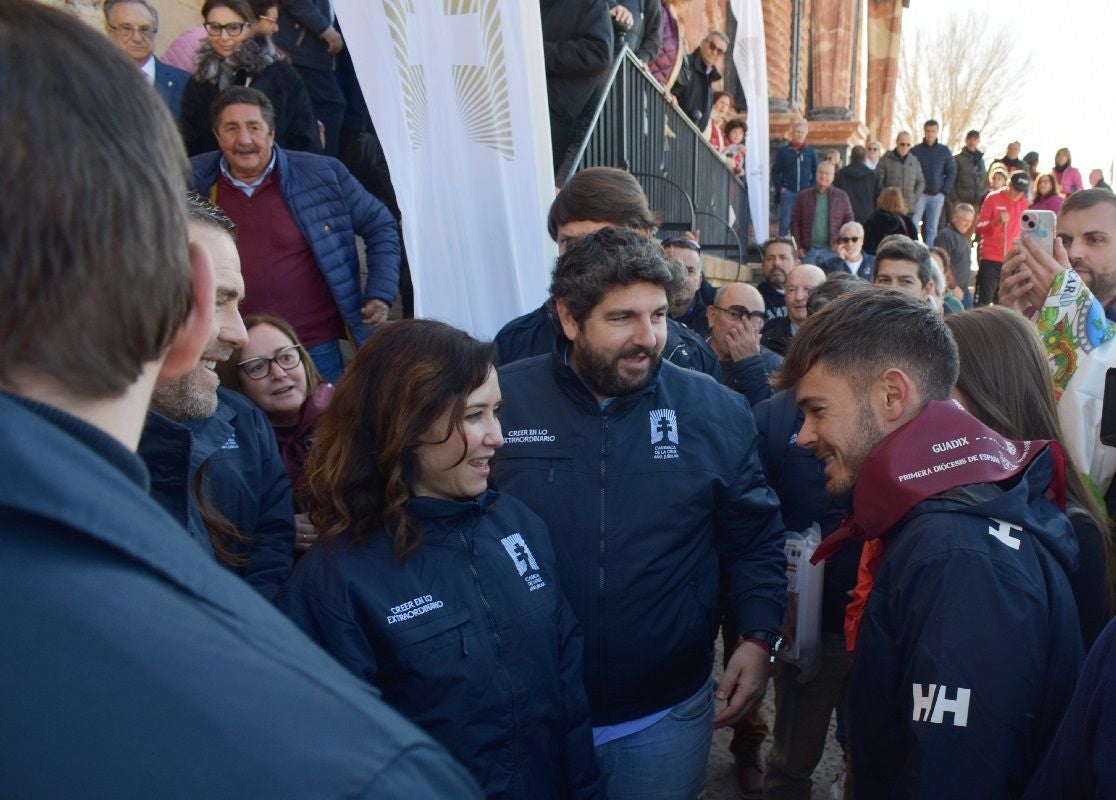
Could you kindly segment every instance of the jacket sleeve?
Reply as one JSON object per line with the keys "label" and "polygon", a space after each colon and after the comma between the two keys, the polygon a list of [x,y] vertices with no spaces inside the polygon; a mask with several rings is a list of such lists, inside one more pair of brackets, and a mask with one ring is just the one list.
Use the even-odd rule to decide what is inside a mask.
{"label": "jacket sleeve", "polygon": [[244,572],[244,579],[267,599],[272,600],[283,582],[288,577],[293,565],[294,528],[292,487],[279,453],[273,430],[261,413],[253,416],[255,423],[253,434],[258,444],[259,461],[258,514],[254,531],[245,531],[252,539]]}
{"label": "jacket sleeve", "polygon": [[363,295],[363,300],[379,299],[391,307],[398,291],[401,256],[401,246],[397,223],[385,205],[364,189],[341,163],[334,161],[333,165],[352,220],[354,232],[364,240],[368,273]]}
{"label": "jacket sleeve", "polygon": [[564,40],[544,41],[544,60],[547,76],[565,78],[589,78],[598,75],[611,64],[613,36],[611,18],[604,0],[591,0],[578,13],[578,29],[574,36]]}
{"label": "jacket sleeve", "polygon": [[187,83],[183,91],[180,115],[180,127],[188,156],[195,156],[217,149],[209,112],[209,107],[212,97],[205,84],[191,78]]}
{"label": "jacket sleeve", "polygon": [[[1046,680],[1047,651],[1051,647],[1048,597],[1010,562],[993,560],[987,552],[956,549],[914,558],[900,568],[894,584],[888,586],[889,605],[903,604],[901,612],[888,615],[901,677],[896,690],[906,697],[906,761],[896,768],[895,797],[954,797],[963,785],[966,797],[1009,798],[1009,788],[1031,769],[1036,732],[1025,723],[1028,709],[1038,709],[1036,695]],[[924,530],[904,530],[904,536],[930,535],[930,525],[949,524],[940,520],[914,523]],[[860,639],[863,643],[866,631],[862,624]],[[871,659],[873,651],[857,654]],[[1037,546],[1028,538],[1024,546]]]}
{"label": "jacket sleeve", "polygon": [[643,4],[645,8],[643,23],[643,36],[639,45],[636,49],[636,55],[641,61],[649,62],[657,56],[662,44],[662,31],[661,6],[659,0],[649,0]]}
{"label": "jacket sleeve", "polygon": [[283,0],[282,9],[309,30],[314,36],[318,36],[330,26],[330,20],[318,10],[318,4],[311,0]]}
{"label": "jacket sleeve", "polygon": [[564,596],[559,592],[557,622],[560,648],[559,659],[559,671],[566,722],[566,749],[567,769],[573,798],[586,799],[604,797],[595,755],[590,712],[584,686],[582,671],[584,641],[573,612]]}
{"label": "jacket sleeve", "polygon": [[321,544],[317,544],[304,555],[286,584],[280,590],[275,600],[276,606],[306,634],[336,660],[358,677],[374,686],[378,670],[378,662],[367,636],[358,623],[345,598],[333,597],[329,587],[342,580],[333,574],[328,562],[332,555],[325,550]]}
{"label": "jacket sleeve", "polygon": [[320,138],[317,127],[317,120],[308,91],[302,79],[294,68],[285,62],[280,62],[271,68],[280,70],[278,79],[282,85],[284,98],[280,130],[277,140],[281,137],[280,146],[288,150],[296,150],[320,154],[322,150]]}
{"label": "jacket sleeve", "polygon": [[834,198],[836,202],[837,209],[837,223],[836,228],[838,232],[842,226],[850,222],[854,221],[854,216],[851,202],[847,193],[838,189],[839,194],[836,194]]}
{"label": "jacket sleeve", "polygon": [[952,155],[948,155],[945,159],[944,171],[944,178],[942,188],[942,193],[946,196],[952,196],[957,175],[957,165]]}
{"label": "jacket sleeve", "polygon": [[1116,623],[1110,623],[1091,650],[1058,731],[1047,750],[1044,760],[1031,781],[1023,800],[1048,800],[1054,798],[1081,800],[1110,796],[1116,775],[1111,747],[1116,737],[1116,660],[1113,648],[1116,643]]}
{"label": "jacket sleeve", "polygon": [[724,379],[724,384],[729,388],[745,397],[752,406],[770,397],[773,393],[769,381],[769,377],[761,355],[757,354],[731,363],[728,367]]}
{"label": "jacket sleeve", "polygon": [[908,161],[913,160],[913,164],[915,168],[915,176],[913,193],[916,198],[922,194],[926,185],[925,177],[922,170],[921,165],[917,158],[913,158],[912,156],[908,156]]}
{"label": "jacket sleeve", "polygon": [[741,450],[734,474],[724,477],[716,488],[715,499],[716,507],[717,549],[727,596],[741,631],[761,630],[776,632],[780,629],[785,601],[786,587],[785,531],[776,494],[767,482],[759,456],[752,412],[740,401],[740,414],[745,432],[741,439]]}
{"label": "jacket sleeve", "polygon": [[806,189],[797,193],[793,204],[790,225],[790,233],[794,237],[796,244],[800,251],[804,249],[808,250],[811,242],[810,228],[805,219],[805,195]]}
{"label": "jacket sleeve", "polygon": [[994,202],[984,202],[981,205],[979,214],[974,229],[977,233],[983,236],[991,233],[994,228],[999,228],[1001,225],[998,214],[998,208],[994,208]]}

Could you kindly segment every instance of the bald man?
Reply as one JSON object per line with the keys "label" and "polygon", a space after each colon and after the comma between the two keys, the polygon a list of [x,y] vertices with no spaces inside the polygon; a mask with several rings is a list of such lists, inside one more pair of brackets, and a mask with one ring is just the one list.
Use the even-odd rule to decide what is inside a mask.
{"label": "bald man", "polygon": [[761,344],[761,333],[766,315],[763,297],[755,287],[747,283],[733,283],[718,289],[713,303],[706,310],[710,331],[708,343],[720,362],[724,385],[742,394],[754,405],[772,394],[768,379],[782,364],[782,358]]}
{"label": "bald man", "polygon": [[790,340],[807,317],[807,303],[810,291],[825,280],[826,274],[820,267],[810,264],[799,264],[788,274],[786,285],[787,316],[768,325],[760,343],[781,356],[785,353]]}

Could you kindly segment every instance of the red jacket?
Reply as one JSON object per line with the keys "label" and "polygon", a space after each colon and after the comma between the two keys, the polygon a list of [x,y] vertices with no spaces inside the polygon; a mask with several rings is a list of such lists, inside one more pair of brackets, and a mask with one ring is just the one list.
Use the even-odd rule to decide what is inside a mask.
{"label": "red jacket", "polygon": [[[1021,234],[1021,214],[1030,206],[1026,195],[1021,195],[1018,200],[1012,201],[1009,196],[1010,188],[1006,187],[989,194],[981,205],[980,213],[975,227],[976,233],[980,236],[979,259],[1003,263],[1006,252]],[[1008,210],[1008,221],[1006,226],[1001,222],[1000,209]]]}
{"label": "red jacket", "polygon": [[[798,193],[795,199],[791,220],[790,231],[801,250],[807,251],[811,248],[812,230],[815,213],[817,192],[816,188],[809,188]],[[827,192],[829,199],[829,238],[828,247],[833,248],[843,225],[854,220],[853,211],[847,192],[832,186]]]}

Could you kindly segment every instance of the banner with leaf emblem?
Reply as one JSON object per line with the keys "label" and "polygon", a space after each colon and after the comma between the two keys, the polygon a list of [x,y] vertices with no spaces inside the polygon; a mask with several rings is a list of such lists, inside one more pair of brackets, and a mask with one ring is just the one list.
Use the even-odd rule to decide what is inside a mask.
{"label": "banner with leaf emblem", "polygon": [[481,337],[492,337],[507,321],[543,303],[556,250],[546,231],[546,215],[554,195],[539,4],[520,0],[335,0],[336,12],[389,167],[403,218],[403,231],[415,292],[415,316],[444,320]]}

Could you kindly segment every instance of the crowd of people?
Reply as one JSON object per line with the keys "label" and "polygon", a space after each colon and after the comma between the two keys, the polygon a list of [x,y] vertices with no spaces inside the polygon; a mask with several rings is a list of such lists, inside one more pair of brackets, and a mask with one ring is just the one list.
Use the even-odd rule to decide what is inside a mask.
{"label": "crowd of people", "polygon": [[[386,318],[399,293],[402,259],[396,210],[327,153],[343,151],[346,127],[318,71],[344,47],[326,4],[206,0],[192,76],[173,73],[151,55],[159,17],[145,0],[106,1],[106,38],[31,0],[9,0],[0,12],[0,181],[23,189],[0,198],[7,234],[0,242],[0,399],[6,431],[0,475],[0,575],[12,601],[4,616],[0,775],[12,796],[245,796],[693,798],[702,794],[714,728],[731,727],[736,782],[744,797],[808,798],[834,712],[847,763],[843,797],[1104,797],[1116,792],[1113,662],[1116,556],[1109,517],[1116,457],[1101,429],[1107,368],[1116,361],[1116,193],[1084,186],[1065,148],[1045,174],[1014,145],[986,173],[975,130],[953,156],[928,120],[921,145],[854,147],[848,167],[816,155],[801,119],[774,160],[781,232],[762,243],[761,281],[709,284],[698,231],[666,236],[633,175],[607,166],[577,171],[554,198],[545,224],[558,249],[547,300],[485,342],[440,321]],[[715,128],[734,167],[742,135],[730,99],[709,90],[728,39],[714,31],[704,38],[675,93],[682,111]],[[613,35],[654,63],[666,38],[685,42],[667,5],[616,3],[608,13]],[[825,573],[811,614],[788,591],[788,541],[814,528]],[[1023,210],[1055,213],[1057,239],[1020,235]],[[784,638],[817,641],[812,659],[787,660]],[[970,309],[972,235],[980,236],[976,308]],[[306,58],[275,45],[288,24]],[[716,637],[723,639],[722,677],[712,680]],[[759,712],[772,681],[775,717]]]}

